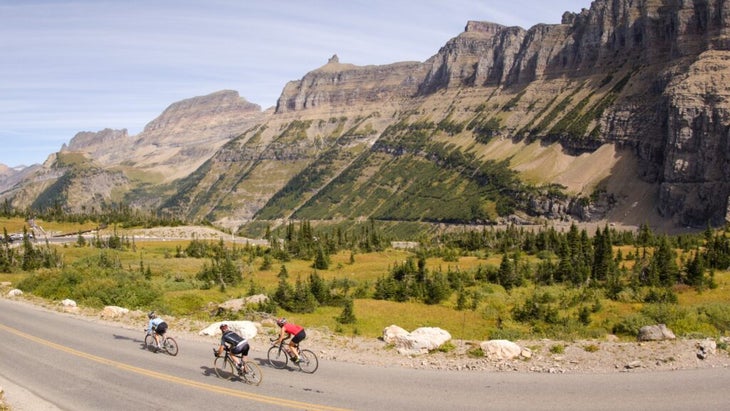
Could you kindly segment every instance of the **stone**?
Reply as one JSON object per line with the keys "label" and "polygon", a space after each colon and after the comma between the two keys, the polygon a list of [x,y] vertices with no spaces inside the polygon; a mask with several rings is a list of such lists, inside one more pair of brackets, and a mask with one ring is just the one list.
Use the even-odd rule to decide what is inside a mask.
{"label": "stone", "polygon": [[383,338],[386,343],[393,344],[399,354],[413,356],[421,355],[437,349],[446,342],[451,339],[451,335],[446,331],[437,327],[421,327],[409,333],[400,327],[392,325],[383,330]]}
{"label": "stone", "polygon": [[665,324],[654,325],[644,326],[640,328],[637,338],[638,341],[657,341],[670,340],[677,339],[675,335],[671,330],[667,328]]}
{"label": "stone", "polygon": [[396,325],[390,325],[383,330],[382,337],[383,341],[388,344],[394,344],[397,338],[408,335],[408,331]]}
{"label": "stone", "polygon": [[211,324],[199,332],[199,335],[205,335],[212,336],[221,335],[220,325],[224,323],[228,325],[229,329],[235,332],[241,336],[250,340],[254,338],[258,333],[258,328],[257,324],[251,321],[219,321]]}
{"label": "stone", "polygon": [[116,318],[124,316],[129,313],[129,309],[117,306],[105,306],[99,315],[103,318]]}
{"label": "stone", "polygon": [[507,360],[517,358],[524,350],[517,344],[508,340],[488,340],[480,343],[480,347],[484,354],[484,356],[491,360]]}

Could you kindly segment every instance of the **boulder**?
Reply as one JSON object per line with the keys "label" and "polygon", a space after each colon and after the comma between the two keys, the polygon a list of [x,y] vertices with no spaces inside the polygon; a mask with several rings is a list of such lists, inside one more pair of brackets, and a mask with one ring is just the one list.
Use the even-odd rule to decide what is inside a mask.
{"label": "boulder", "polygon": [[405,336],[409,334],[406,330],[396,325],[390,325],[384,329],[382,337],[384,341],[388,344],[394,344],[396,339],[401,336]]}
{"label": "boulder", "polygon": [[221,324],[226,323],[232,331],[250,340],[254,338],[258,333],[258,328],[255,322],[249,321],[222,321],[211,324],[207,327],[199,332],[199,335],[205,335],[212,336],[221,335],[220,326]]}
{"label": "boulder", "polygon": [[672,340],[676,339],[675,334],[663,324],[654,325],[644,326],[640,329],[637,337],[638,341],[655,341]]}
{"label": "boulder", "polygon": [[67,307],[77,307],[77,303],[73,300],[69,299],[65,299],[61,301],[62,306]]}
{"label": "boulder", "polygon": [[[516,358],[522,354],[523,350],[518,344],[507,340],[488,340],[480,343],[480,347],[484,354],[484,356],[491,360],[507,360]],[[527,357],[531,356],[531,351],[525,356]]]}
{"label": "boulder", "polygon": [[105,306],[100,315],[103,318],[116,318],[121,317],[125,315],[129,312],[129,309],[121,307],[115,306]]}
{"label": "boulder", "polygon": [[9,291],[7,295],[10,297],[14,297],[23,295],[23,294],[22,290],[18,289],[13,289]]}
{"label": "boulder", "polygon": [[399,354],[406,355],[419,355],[426,354],[430,351],[437,349],[446,342],[451,339],[451,335],[445,330],[435,327],[423,327],[417,329],[410,333],[403,335],[396,335],[393,342]]}

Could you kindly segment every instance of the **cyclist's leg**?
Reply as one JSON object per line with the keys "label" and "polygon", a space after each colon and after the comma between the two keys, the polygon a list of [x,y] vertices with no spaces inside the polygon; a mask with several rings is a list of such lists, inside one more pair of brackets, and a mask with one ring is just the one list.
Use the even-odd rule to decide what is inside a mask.
{"label": "cyclist's leg", "polygon": [[290,341],[289,344],[290,348],[293,353],[295,358],[298,359],[299,357],[299,352],[298,348],[299,344],[306,336],[306,334],[304,330],[302,330],[294,336],[293,337]]}
{"label": "cyclist's leg", "polygon": [[297,348],[297,344],[296,344],[292,341],[291,341],[288,343],[288,347],[293,359],[298,359],[299,355],[298,349]]}
{"label": "cyclist's leg", "polygon": [[228,349],[227,354],[234,365],[235,366],[239,368],[240,368],[240,364],[238,359],[236,355],[231,351],[233,350],[229,350]]}

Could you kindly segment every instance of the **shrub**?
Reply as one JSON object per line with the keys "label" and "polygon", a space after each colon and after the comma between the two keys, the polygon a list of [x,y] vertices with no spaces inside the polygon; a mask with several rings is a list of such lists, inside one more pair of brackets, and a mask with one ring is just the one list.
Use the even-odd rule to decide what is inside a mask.
{"label": "shrub", "polygon": [[619,322],[613,326],[612,331],[614,334],[621,335],[637,336],[640,328],[646,325],[654,323],[652,319],[642,314],[635,314],[626,317]]}
{"label": "shrub", "polygon": [[452,341],[447,341],[436,349],[436,351],[441,352],[447,353],[452,351],[456,349],[456,347],[453,343]]}
{"label": "shrub", "polygon": [[556,345],[552,345],[549,350],[552,354],[561,354],[565,352],[565,346],[562,344],[554,344]]}
{"label": "shrub", "polygon": [[588,345],[583,347],[586,352],[595,352],[600,350],[600,347],[594,344],[590,344]]}

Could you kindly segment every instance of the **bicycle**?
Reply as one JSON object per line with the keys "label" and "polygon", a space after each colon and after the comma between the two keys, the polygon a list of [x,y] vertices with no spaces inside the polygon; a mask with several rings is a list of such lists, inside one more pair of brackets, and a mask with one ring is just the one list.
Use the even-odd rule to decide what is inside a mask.
{"label": "bicycle", "polygon": [[176,356],[178,353],[178,345],[176,341],[173,337],[169,337],[165,335],[159,335],[160,344],[158,348],[154,338],[154,334],[146,334],[144,341],[144,348],[156,352],[159,350],[163,350],[167,353],[172,356]]}
{"label": "bicycle", "polygon": [[[270,365],[277,369],[281,369],[285,368],[290,360],[299,367],[300,371],[310,374],[314,373],[318,368],[318,359],[315,353],[310,350],[299,348],[299,344],[295,344],[299,352],[299,361],[295,362],[291,357],[291,353],[286,345],[286,341],[291,337],[287,337],[278,344],[275,344],[270,347],[267,354],[267,358]],[[278,338],[273,338],[269,340],[274,343]]]}
{"label": "bicycle", "polygon": [[263,375],[259,366],[252,361],[244,361],[242,354],[238,355],[234,355],[242,365],[242,367],[238,367],[229,356],[229,350],[225,348],[225,354],[221,356],[217,356],[217,349],[213,348],[215,358],[213,364],[216,375],[220,378],[233,380],[237,378],[249,384],[257,386],[262,382]]}

